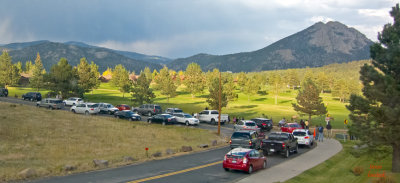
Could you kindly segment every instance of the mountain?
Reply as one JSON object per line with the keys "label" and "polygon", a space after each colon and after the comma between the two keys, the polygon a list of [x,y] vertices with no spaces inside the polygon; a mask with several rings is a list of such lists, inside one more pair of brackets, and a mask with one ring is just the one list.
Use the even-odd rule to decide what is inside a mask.
{"label": "mountain", "polygon": [[331,22],[325,23],[319,22],[299,32],[282,39],[262,49],[251,52],[247,52],[225,55],[219,55],[199,54],[186,58],[177,59],[166,65],[173,70],[185,70],[188,64],[195,62],[199,64],[204,71],[210,70],[217,68],[222,71],[244,72],[293,68],[313,67],[317,67],[334,63],[339,63],[357,60],[370,59],[369,46],[374,43],[354,28],[350,28],[339,22]]}
{"label": "mountain", "polygon": [[156,69],[158,70],[162,68],[162,65],[143,61],[135,59],[129,58],[120,54],[115,51],[110,49],[87,45],[87,46],[80,44],[73,43],[77,45],[69,44],[59,43],[47,41],[34,41],[36,42],[22,43],[14,43],[1,46],[0,49],[5,48],[9,50],[9,53],[12,58],[13,62],[21,61],[23,64],[27,61],[34,61],[38,52],[40,53],[41,59],[46,70],[49,71],[52,65],[56,64],[62,57],[66,58],[71,65],[75,66],[79,63],[81,58],[85,56],[88,61],[94,61],[99,67],[99,71],[102,72],[107,69],[107,67],[113,68],[117,65],[120,64],[124,65],[127,69],[136,73],[140,73],[147,65],[151,70]]}
{"label": "mountain", "polygon": [[[148,55],[137,53],[136,52],[122,51],[110,49],[109,50],[124,56],[130,58],[138,60],[140,60],[152,63],[161,64],[166,64],[168,63],[173,60],[165,57],[164,57]],[[85,43],[73,41],[68,41],[70,42],[65,42],[64,44],[77,46],[81,47],[92,48],[102,48],[100,47],[89,45]],[[107,49],[109,48],[104,48]]]}

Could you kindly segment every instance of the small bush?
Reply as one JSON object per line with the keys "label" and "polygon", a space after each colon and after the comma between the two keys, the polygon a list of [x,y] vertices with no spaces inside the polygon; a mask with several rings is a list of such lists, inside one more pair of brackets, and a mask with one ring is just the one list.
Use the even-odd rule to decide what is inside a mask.
{"label": "small bush", "polygon": [[359,176],[363,173],[363,168],[359,166],[357,166],[353,168],[352,171],[354,175]]}
{"label": "small bush", "polygon": [[14,107],[14,108],[18,105],[14,104],[10,104],[10,107]]}
{"label": "small bush", "polygon": [[18,98],[18,95],[16,94],[13,96],[16,98]]}

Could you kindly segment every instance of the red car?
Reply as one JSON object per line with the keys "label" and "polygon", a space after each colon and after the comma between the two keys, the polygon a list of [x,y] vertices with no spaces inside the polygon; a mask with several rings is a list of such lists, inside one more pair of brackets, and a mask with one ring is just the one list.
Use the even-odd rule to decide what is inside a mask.
{"label": "red car", "polygon": [[282,128],[281,126],[281,131],[284,132],[292,133],[295,129],[303,129],[302,126],[296,123],[289,123],[285,124]]}
{"label": "red car", "polygon": [[223,167],[225,171],[229,171],[231,169],[244,171],[250,174],[255,170],[260,169],[265,169],[267,165],[267,159],[260,153],[257,150],[244,148],[235,148],[229,152],[225,155],[223,163]]}
{"label": "red car", "polygon": [[121,105],[114,106],[120,110],[118,111],[129,110],[131,109],[129,105],[123,104],[119,104]]}

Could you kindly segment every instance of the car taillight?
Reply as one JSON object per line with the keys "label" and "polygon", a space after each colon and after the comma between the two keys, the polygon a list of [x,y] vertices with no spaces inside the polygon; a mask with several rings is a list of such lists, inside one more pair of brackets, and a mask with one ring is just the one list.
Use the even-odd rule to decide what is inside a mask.
{"label": "car taillight", "polygon": [[303,138],[308,139],[309,139],[309,136],[307,136]]}
{"label": "car taillight", "polygon": [[155,114],[156,111],[155,107],[153,111],[154,111]]}
{"label": "car taillight", "polygon": [[227,157],[225,154],[224,159],[225,162],[227,158]]}
{"label": "car taillight", "polygon": [[286,144],[285,146],[285,143],[282,143],[282,148],[285,148]]}
{"label": "car taillight", "polygon": [[92,110],[94,110],[94,108],[89,109]]}
{"label": "car taillight", "polygon": [[232,140],[231,141],[230,139],[229,144],[232,144]]}
{"label": "car taillight", "polygon": [[263,126],[266,126],[266,123],[262,123]]}
{"label": "car taillight", "polygon": [[172,121],[171,120],[171,118],[168,118],[168,122]]}
{"label": "car taillight", "polygon": [[246,164],[248,161],[247,157],[244,157],[243,160],[243,164]]}

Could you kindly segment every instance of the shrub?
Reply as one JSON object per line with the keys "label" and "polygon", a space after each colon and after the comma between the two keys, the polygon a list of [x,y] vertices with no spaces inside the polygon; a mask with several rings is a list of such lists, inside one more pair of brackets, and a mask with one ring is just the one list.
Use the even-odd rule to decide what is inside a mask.
{"label": "shrub", "polygon": [[362,174],[363,172],[363,168],[359,166],[357,166],[353,168],[352,171],[354,175],[358,176]]}
{"label": "shrub", "polygon": [[16,98],[18,98],[18,95],[16,94],[13,96]]}
{"label": "shrub", "polygon": [[396,183],[395,177],[394,179],[392,176],[386,176],[384,177],[380,177],[372,181],[374,183]]}

